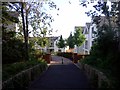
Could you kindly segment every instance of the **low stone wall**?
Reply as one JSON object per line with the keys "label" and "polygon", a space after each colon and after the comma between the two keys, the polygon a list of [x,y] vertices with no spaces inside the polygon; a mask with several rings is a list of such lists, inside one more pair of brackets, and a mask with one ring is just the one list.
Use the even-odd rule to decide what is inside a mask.
{"label": "low stone wall", "polygon": [[96,69],[90,66],[90,65],[78,63],[79,68],[85,71],[86,74],[90,82],[91,86],[91,88],[110,88],[110,82],[106,76],[104,75],[105,74]]}
{"label": "low stone wall", "polygon": [[38,65],[37,65],[33,67],[23,71],[17,74],[11,78],[7,80],[2,83],[2,90],[7,90],[12,89],[16,90],[17,89],[23,90],[21,89],[26,88],[27,90],[28,85],[34,80],[44,71],[45,71],[46,67],[45,65],[40,64]]}

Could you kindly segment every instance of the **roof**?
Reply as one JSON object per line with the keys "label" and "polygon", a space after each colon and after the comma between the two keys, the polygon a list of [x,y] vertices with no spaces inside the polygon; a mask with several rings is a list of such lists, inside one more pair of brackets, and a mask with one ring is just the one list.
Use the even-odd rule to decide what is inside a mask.
{"label": "roof", "polygon": [[88,29],[89,30],[91,23],[86,23],[86,25]]}
{"label": "roof", "polygon": [[[55,36],[57,37],[51,36],[53,37],[44,37],[46,38],[55,40],[59,38],[60,37]],[[44,38],[42,37],[29,37],[29,39],[40,38]]]}
{"label": "roof", "polygon": [[14,17],[17,18],[18,18],[19,14],[18,12],[13,11],[9,11],[8,13],[9,15]]}
{"label": "roof", "polygon": [[53,35],[52,37],[48,37],[46,38],[53,39],[55,41],[56,40],[60,37],[58,36],[54,37]]}

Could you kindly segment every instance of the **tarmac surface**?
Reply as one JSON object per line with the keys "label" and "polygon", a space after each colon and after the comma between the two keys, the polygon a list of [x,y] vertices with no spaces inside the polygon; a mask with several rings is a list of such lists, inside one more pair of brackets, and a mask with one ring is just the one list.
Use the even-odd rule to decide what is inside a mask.
{"label": "tarmac surface", "polygon": [[[74,64],[72,61],[66,58],[61,57],[57,56],[52,56],[52,60],[46,72],[45,72],[41,75],[40,76],[37,80],[33,81],[29,87],[29,90],[91,90],[90,87],[89,82],[84,72],[81,70],[75,65]],[[62,62],[62,58],[63,60],[63,65]]]}

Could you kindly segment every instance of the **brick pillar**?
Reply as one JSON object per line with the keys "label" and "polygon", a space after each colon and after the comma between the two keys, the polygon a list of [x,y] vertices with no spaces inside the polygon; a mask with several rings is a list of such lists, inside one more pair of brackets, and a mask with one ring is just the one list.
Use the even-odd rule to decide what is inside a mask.
{"label": "brick pillar", "polygon": [[78,61],[77,53],[74,53],[74,60],[73,58],[74,63],[77,63]]}
{"label": "brick pillar", "polygon": [[51,59],[51,54],[47,54],[43,56],[43,60],[44,58],[46,62],[49,63],[50,63]]}

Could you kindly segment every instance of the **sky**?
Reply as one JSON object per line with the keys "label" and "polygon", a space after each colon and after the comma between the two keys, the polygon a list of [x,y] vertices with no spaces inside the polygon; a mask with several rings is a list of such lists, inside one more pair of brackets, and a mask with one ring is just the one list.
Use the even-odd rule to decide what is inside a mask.
{"label": "sky", "polygon": [[[79,0],[51,0],[54,1],[57,6],[59,9],[59,11],[55,10],[52,10],[48,12],[53,16],[54,20],[53,24],[52,22],[51,25],[53,29],[52,37],[53,36],[58,36],[62,35],[64,39],[65,38],[68,38],[70,34],[70,32],[74,32],[74,27],[77,26],[85,26],[86,21],[87,22],[90,22],[91,20],[91,18],[86,15],[85,12],[86,11],[87,11],[89,10],[84,7],[78,4],[80,3]],[[57,12],[59,15],[56,15]],[[91,5],[90,8],[92,7]]]}
{"label": "sky", "polygon": [[[91,22],[91,18],[86,15],[85,12],[89,11],[90,10],[96,11],[95,10],[95,8],[93,8],[93,4],[94,5],[96,4],[98,0],[92,0],[96,2],[95,3],[91,3],[87,5],[87,8],[86,8],[81,5],[80,6],[80,2],[81,0],[50,0],[52,1],[58,6],[56,7],[60,9],[58,10],[54,9],[50,10],[48,4],[45,4],[43,10],[49,14],[51,14],[54,19],[54,22],[51,23],[51,27],[53,28],[53,32],[51,34],[53,35],[46,35],[49,36],[58,36],[62,35],[64,39],[68,38],[71,32],[73,33],[74,31],[74,27],[77,26],[85,26],[85,23],[90,22]],[[84,1],[91,1],[89,0],[82,0]],[[60,15],[57,15],[58,14]]]}

